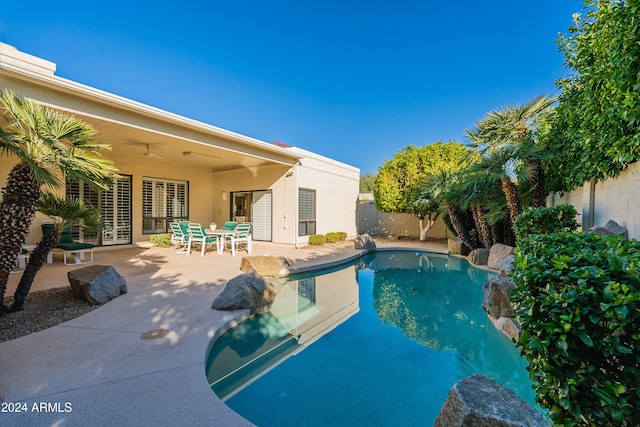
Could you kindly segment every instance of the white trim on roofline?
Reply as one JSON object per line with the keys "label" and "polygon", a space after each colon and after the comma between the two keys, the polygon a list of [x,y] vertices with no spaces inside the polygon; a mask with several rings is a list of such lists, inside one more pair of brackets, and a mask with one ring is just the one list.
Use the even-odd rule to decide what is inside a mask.
{"label": "white trim on roofline", "polygon": [[299,156],[273,144],[230,131],[173,113],[136,101],[54,75],[56,67],[55,63],[21,52],[11,45],[0,43],[0,75],[6,75],[20,80],[24,80],[60,90],[67,93],[72,92],[77,96],[94,100],[117,108],[131,111],[144,115],[214,135],[229,140],[252,146],[298,160]]}

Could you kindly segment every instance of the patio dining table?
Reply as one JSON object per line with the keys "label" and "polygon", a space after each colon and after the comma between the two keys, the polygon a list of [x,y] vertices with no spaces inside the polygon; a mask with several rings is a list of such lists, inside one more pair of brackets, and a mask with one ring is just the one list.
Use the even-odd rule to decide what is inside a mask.
{"label": "patio dining table", "polygon": [[207,235],[214,236],[218,237],[216,241],[217,249],[217,254],[222,254],[224,250],[224,245],[226,238],[230,236],[231,238],[232,248],[233,246],[233,237],[236,233],[235,230],[216,230],[214,231],[207,231]]}

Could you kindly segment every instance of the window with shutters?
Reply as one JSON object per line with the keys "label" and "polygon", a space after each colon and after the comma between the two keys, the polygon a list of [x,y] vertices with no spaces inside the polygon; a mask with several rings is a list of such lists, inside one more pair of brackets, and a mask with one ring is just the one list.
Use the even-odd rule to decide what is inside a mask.
{"label": "window with shutters", "polygon": [[106,246],[106,245],[127,244],[131,243],[131,214],[132,180],[131,176],[121,175],[110,188],[98,191],[92,189],[85,183],[67,180],[66,185],[66,197],[81,200],[99,209],[101,218],[101,229],[98,233],[85,231],[78,225],[72,225],[72,231],[74,239],[85,242]]}
{"label": "window with shutters", "polygon": [[316,218],[315,199],[316,191],[307,189],[299,189],[299,200],[298,207],[299,213],[298,236],[304,236],[316,234]]}
{"label": "window with shutters", "polygon": [[155,234],[168,232],[170,222],[188,221],[188,182],[155,178],[145,177],[143,179],[142,201],[143,223],[143,234]]}

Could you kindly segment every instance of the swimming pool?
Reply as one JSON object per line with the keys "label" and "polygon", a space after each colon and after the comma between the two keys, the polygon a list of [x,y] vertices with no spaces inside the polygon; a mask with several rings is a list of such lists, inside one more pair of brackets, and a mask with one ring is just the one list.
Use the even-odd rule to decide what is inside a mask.
{"label": "swimming pool", "polygon": [[524,361],[512,343],[495,329],[480,306],[483,297],[482,286],[494,273],[472,267],[464,259],[435,254],[393,251],[369,254],[352,263],[338,268],[290,278],[284,283],[270,312],[244,322],[224,334],[212,344],[207,363],[207,375],[213,390],[236,412],[259,426],[305,425],[432,425],[452,385],[462,379],[477,373],[487,375],[511,389],[529,403],[534,404],[534,395]]}

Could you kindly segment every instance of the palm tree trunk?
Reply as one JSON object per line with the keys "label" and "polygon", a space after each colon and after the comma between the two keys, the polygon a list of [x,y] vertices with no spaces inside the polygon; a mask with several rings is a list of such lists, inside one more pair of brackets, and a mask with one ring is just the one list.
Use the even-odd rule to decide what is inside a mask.
{"label": "palm tree trunk", "polygon": [[524,160],[530,165],[531,173],[530,182],[533,188],[533,192],[532,203],[533,207],[546,207],[547,194],[544,173],[540,159],[533,159],[529,158]]}
{"label": "palm tree trunk", "polygon": [[24,303],[32,285],[36,275],[43,265],[49,252],[54,248],[59,240],[59,232],[54,230],[45,235],[33,251],[31,255],[14,294],[13,303],[11,307],[12,312],[22,311]]}
{"label": "palm tree trunk", "polygon": [[478,245],[476,244],[474,239],[464,225],[459,212],[457,208],[450,202],[446,202],[447,213],[450,219],[452,225],[456,234],[460,239],[464,245],[465,245],[471,250],[476,249]]}
{"label": "palm tree trunk", "polygon": [[491,225],[491,229],[492,239],[494,243],[504,243],[504,240],[503,236],[504,232],[503,227],[503,220],[499,220],[499,221]]}
{"label": "palm tree trunk", "polygon": [[502,189],[505,195],[508,207],[509,207],[511,223],[513,224],[513,222],[518,215],[522,212],[522,208],[517,189],[516,185],[512,182],[510,178],[504,175],[501,179]]}
{"label": "palm tree trunk", "polygon": [[471,210],[476,227],[479,233],[480,239],[483,245],[486,249],[490,249],[493,244],[493,240],[492,236],[491,229],[484,215],[485,213],[483,208],[479,204],[475,203],[471,203]]}
{"label": "palm tree trunk", "polygon": [[7,182],[2,192],[2,200],[0,204],[0,316],[6,314],[8,308],[2,304],[10,272],[15,268],[18,256],[24,244],[36,211],[36,204],[40,196],[40,187],[30,172],[30,168],[26,164],[20,163],[13,167],[8,176]]}
{"label": "palm tree trunk", "polygon": [[511,223],[510,218],[506,217],[504,221],[502,221],[503,229],[503,244],[510,246],[516,246],[515,240],[515,236],[513,232],[512,224]]}

